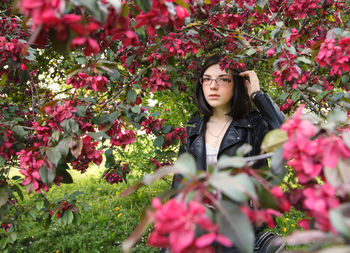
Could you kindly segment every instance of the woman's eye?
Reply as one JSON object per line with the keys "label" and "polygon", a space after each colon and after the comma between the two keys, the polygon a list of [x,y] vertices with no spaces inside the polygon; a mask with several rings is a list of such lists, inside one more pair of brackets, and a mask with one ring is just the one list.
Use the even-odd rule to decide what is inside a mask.
{"label": "woman's eye", "polygon": [[211,79],[209,78],[203,78],[203,81],[206,82],[210,82]]}
{"label": "woman's eye", "polygon": [[220,80],[223,82],[227,82],[227,83],[231,81],[229,78],[221,78]]}

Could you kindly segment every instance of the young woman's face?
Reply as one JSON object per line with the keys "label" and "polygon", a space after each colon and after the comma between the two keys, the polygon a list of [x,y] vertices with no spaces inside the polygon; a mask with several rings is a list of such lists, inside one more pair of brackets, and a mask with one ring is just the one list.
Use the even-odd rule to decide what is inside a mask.
{"label": "young woman's face", "polygon": [[[230,101],[233,95],[233,85],[234,85],[231,71],[227,72],[220,68],[219,64],[215,64],[207,68],[204,73],[202,79],[202,83],[203,91],[205,98],[207,102],[214,110],[217,109],[224,110],[228,112],[230,111]],[[209,80],[214,79],[216,80]]]}

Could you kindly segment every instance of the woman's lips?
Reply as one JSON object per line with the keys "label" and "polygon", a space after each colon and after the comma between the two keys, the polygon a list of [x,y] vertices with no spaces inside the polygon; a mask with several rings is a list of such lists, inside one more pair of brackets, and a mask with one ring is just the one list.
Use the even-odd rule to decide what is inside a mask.
{"label": "woman's lips", "polygon": [[215,99],[219,98],[219,95],[209,95],[210,100],[211,99]]}

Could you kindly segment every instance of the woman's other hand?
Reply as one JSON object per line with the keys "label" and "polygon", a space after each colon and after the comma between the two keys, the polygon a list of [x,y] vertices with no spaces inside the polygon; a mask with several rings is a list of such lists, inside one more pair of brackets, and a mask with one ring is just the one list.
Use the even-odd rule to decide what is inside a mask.
{"label": "woman's other hand", "polygon": [[260,86],[258,77],[255,71],[251,70],[247,70],[249,71],[241,72],[239,75],[244,78],[244,82],[247,87],[249,98],[255,92],[260,90]]}

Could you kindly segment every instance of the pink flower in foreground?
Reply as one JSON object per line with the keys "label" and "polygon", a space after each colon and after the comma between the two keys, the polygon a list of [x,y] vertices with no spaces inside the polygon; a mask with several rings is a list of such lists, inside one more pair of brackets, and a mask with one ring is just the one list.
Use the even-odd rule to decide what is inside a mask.
{"label": "pink flower in foreground", "polygon": [[[218,226],[212,223],[209,217],[207,216],[205,207],[201,204],[193,201],[186,203],[180,202],[175,199],[172,199],[162,205],[159,199],[155,198],[152,202],[153,207],[157,210],[153,214],[153,216],[155,227],[149,238],[149,244],[158,247],[169,247],[173,253],[194,252],[198,252],[198,250],[208,252],[214,252],[214,250],[211,246],[212,243],[216,241],[227,247],[233,246],[232,245],[231,241],[223,235],[218,234]],[[200,228],[208,233],[202,235],[198,238],[195,237],[197,228]]]}

